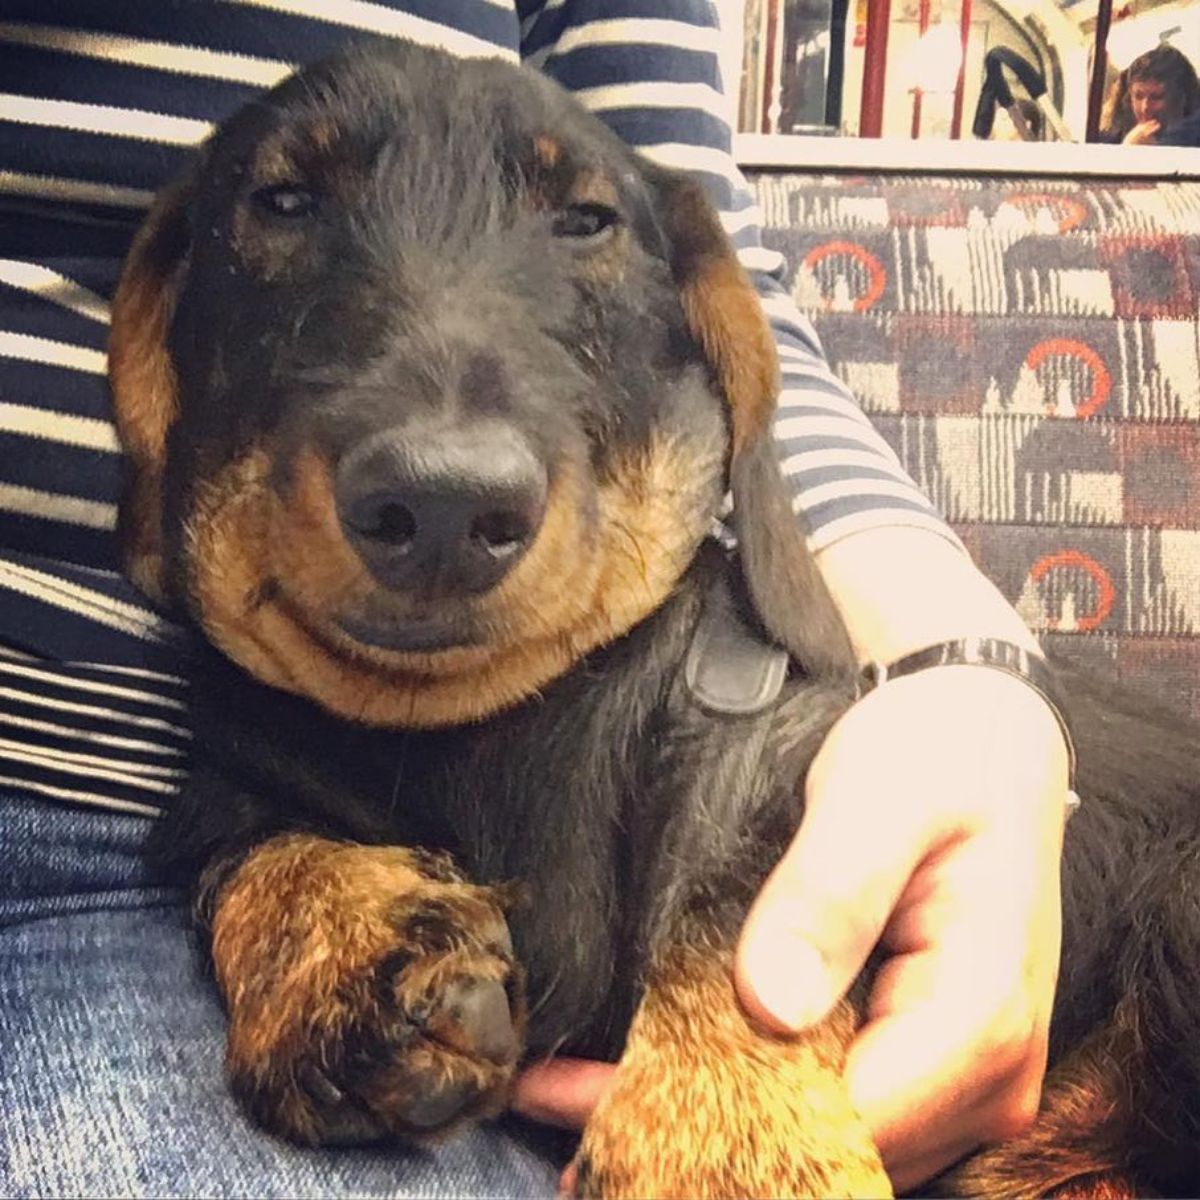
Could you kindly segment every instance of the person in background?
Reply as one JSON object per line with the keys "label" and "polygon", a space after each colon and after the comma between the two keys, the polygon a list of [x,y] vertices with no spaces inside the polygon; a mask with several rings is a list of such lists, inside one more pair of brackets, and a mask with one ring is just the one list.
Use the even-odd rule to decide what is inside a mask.
{"label": "person in background", "polygon": [[1200,112],[1200,81],[1191,62],[1181,51],[1167,44],[1162,44],[1136,58],[1115,80],[1107,97],[1102,115],[1100,141],[1133,145],[1174,144],[1197,144],[1197,141],[1179,143],[1170,139],[1176,125]]}

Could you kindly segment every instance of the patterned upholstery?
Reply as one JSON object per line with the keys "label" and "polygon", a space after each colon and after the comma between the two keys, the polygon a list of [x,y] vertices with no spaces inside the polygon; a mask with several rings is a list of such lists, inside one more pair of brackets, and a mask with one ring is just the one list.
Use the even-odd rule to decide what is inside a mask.
{"label": "patterned upholstery", "polygon": [[768,245],[785,253],[794,298],[814,320],[834,367],[859,396],[912,475],[953,524],[981,567],[1052,647],[1079,661],[1112,663],[1123,678],[1200,714],[1200,183],[882,176],[808,176],[771,173],[754,177]]}

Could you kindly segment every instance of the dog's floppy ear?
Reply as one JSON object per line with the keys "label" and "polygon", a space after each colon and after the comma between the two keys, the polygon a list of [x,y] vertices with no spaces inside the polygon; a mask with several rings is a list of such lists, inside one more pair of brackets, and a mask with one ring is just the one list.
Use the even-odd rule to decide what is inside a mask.
{"label": "dog's floppy ear", "polygon": [[655,167],[648,172],[657,195],[672,270],[690,331],[703,350],[728,407],[731,441],[729,476],[741,562],[749,594],[764,630],[785,647],[809,674],[821,675],[844,671],[854,660],[848,635],[806,543],[801,518],[794,514],[775,448],[772,427],[780,385],[775,342],[758,297],[700,184],[690,177]]}
{"label": "dog's floppy ear", "polygon": [[120,535],[127,573],[144,592],[160,602],[167,598],[163,542],[163,481],[166,464],[168,432],[178,413],[176,372],[168,349],[168,334],[186,269],[191,240],[189,207],[194,187],[191,175],[161,191],[132,244],[114,297],[109,352],[109,374],[118,431],[126,456],[126,478],[120,513]]}

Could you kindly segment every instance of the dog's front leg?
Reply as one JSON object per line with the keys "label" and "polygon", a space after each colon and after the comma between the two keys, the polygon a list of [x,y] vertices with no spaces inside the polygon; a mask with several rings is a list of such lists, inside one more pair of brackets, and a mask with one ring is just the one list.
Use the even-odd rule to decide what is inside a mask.
{"label": "dog's front leg", "polygon": [[229,1012],[227,1064],[233,1087],[253,1115],[270,1130],[307,1143],[358,1141],[393,1135],[419,1140],[443,1133],[465,1119],[493,1115],[504,1106],[520,1048],[525,1019],[522,981],[502,909],[508,898],[503,890],[468,884],[445,857],[414,850],[343,843],[305,834],[286,834],[263,842],[211,884],[212,956]]}
{"label": "dog's front leg", "polygon": [[824,1023],[796,1037],[776,1037],[756,1027],[740,1009],[732,986],[732,951],[686,947],[659,953],[611,1087],[586,1126],[573,1170],[575,1196],[608,1200],[688,1197],[697,1200],[846,1196],[878,1198],[892,1195],[890,1183],[867,1129],[853,1109],[841,1074],[846,1050],[859,1021],[845,1001]]}

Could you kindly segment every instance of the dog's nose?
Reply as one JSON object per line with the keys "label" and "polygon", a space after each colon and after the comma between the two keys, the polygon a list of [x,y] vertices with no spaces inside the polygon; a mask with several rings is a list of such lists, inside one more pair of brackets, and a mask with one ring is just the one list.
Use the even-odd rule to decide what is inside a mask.
{"label": "dog's nose", "polygon": [[343,457],[336,471],[336,502],[344,533],[373,575],[387,587],[444,595],[481,592],[495,585],[520,559],[540,529],[546,503],[547,473],[526,439],[512,427],[495,421],[436,430],[401,428],[374,434]]}

